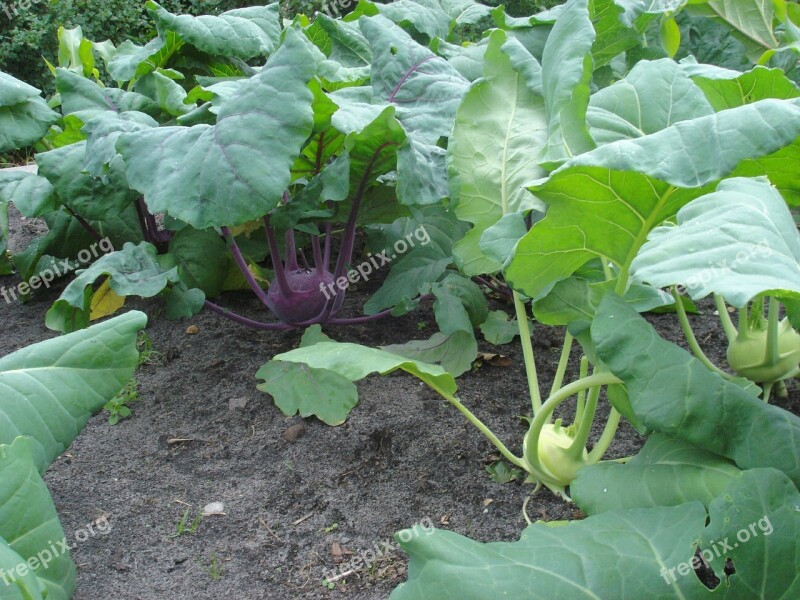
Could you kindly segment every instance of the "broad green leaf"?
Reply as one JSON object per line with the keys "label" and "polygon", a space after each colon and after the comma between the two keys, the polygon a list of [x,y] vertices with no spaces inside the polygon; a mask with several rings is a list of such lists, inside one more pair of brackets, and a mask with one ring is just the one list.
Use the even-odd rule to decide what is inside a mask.
{"label": "broad green leaf", "polygon": [[502,30],[491,35],[486,52],[484,77],[473,84],[458,109],[447,153],[450,193],[459,219],[472,223],[474,228],[455,246],[455,255],[462,271],[469,275],[497,272],[503,265],[481,250],[480,243],[482,234],[508,214],[543,207],[525,188],[545,173],[538,163],[538,157],[546,141],[547,129],[543,100],[529,89],[530,82],[522,72],[516,71],[506,50],[521,51],[514,41],[508,43]]}
{"label": "broad green leaf", "polygon": [[447,194],[443,150],[437,146],[440,138],[449,135],[457,108],[469,84],[448,62],[413,40],[407,33],[381,15],[370,18],[362,17],[359,21],[360,28],[369,43],[373,54],[371,83],[373,92],[371,103],[391,104],[397,106],[397,116],[409,137],[409,142],[398,151],[398,196],[403,203],[421,205],[435,203]]}
{"label": "broad green leaf", "polygon": [[45,101],[39,96],[40,91],[5,73],[0,70],[0,152],[11,150],[32,145],[44,137],[51,125],[58,121],[59,115],[48,107]]}
{"label": "broad green leaf", "polygon": [[595,38],[591,48],[594,70],[607,65],[616,57],[624,52],[640,45],[640,37],[635,29],[623,23],[623,16],[624,10],[616,0],[592,0],[589,4],[590,14],[595,32]]}
{"label": "broad green leaf", "polygon": [[8,244],[10,235],[8,213],[8,203],[0,199],[0,274],[5,275],[9,275],[14,271],[8,253]]}
{"label": "broad green leaf", "polygon": [[372,53],[367,40],[362,33],[357,23],[350,23],[337,19],[333,19],[324,14],[318,14],[309,30],[309,34],[313,35],[313,30],[318,28],[324,32],[326,45],[320,46],[316,39],[311,37],[329,59],[347,67],[369,66],[372,61]]}
{"label": "broad green leaf", "polygon": [[574,158],[558,169],[558,173],[576,166],[602,166],[610,170],[638,172],[674,185],[684,187],[700,186],[728,175],[743,159],[753,159],[768,155],[792,143],[800,134],[800,102],[766,99],[710,115],[680,122],[650,135],[608,144]]}
{"label": "broad green leaf", "polygon": [[594,145],[586,127],[585,118],[590,91],[589,86],[593,69],[591,51],[595,38],[595,32],[588,11],[588,0],[569,0],[547,39],[542,58],[543,94],[547,117],[548,137],[546,146],[542,154],[542,162],[557,163],[592,149]]}
{"label": "broad green leaf", "polygon": [[392,307],[405,300],[415,299],[418,295],[428,293],[432,284],[445,272],[448,266],[452,261],[452,257],[443,257],[434,248],[424,247],[394,263],[390,272],[382,286],[367,302],[364,307],[365,314],[375,314],[384,309]]}
{"label": "broad green leaf", "polygon": [[136,199],[137,193],[128,187],[123,165],[119,162],[113,162],[105,177],[96,177],[84,172],[88,143],[84,141],[36,155],[39,174],[52,184],[61,202],[77,214],[90,221],[103,221],[110,217],[118,215]]}
{"label": "broad green leaf", "polygon": [[437,332],[427,340],[415,340],[402,344],[394,344],[380,347],[382,350],[411,359],[430,364],[439,364],[455,378],[470,370],[477,355],[477,343],[474,336],[470,331],[462,330],[457,330],[452,333]]}
{"label": "broad green leaf", "polygon": [[119,82],[131,81],[166,65],[173,55],[181,49],[184,43],[178,34],[172,31],[167,32],[153,39],[143,46],[138,46],[128,39],[118,46],[111,59],[107,64],[107,68],[112,77]]}
{"label": "broad green leaf", "polygon": [[205,296],[201,290],[197,289],[189,289],[182,283],[177,283],[165,288],[161,295],[165,303],[165,313],[168,319],[174,320],[191,317],[200,312],[204,306]]}
{"label": "broad green leaf", "polygon": [[498,542],[483,544],[449,531],[436,530],[430,535],[409,535],[407,531],[396,534],[402,548],[411,557],[407,582],[399,586],[391,595],[391,600],[483,600],[494,597],[534,600],[554,598],[636,600],[673,600],[676,594],[659,576],[659,569],[666,565],[676,565],[691,558],[694,538],[704,525],[705,511],[698,502],[684,506],[609,512],[559,526],[539,522],[527,527],[517,542]]}
{"label": "broad green leaf", "polygon": [[480,329],[486,341],[494,345],[500,345],[510,343],[519,333],[518,324],[516,320],[510,320],[507,314],[504,311],[496,310],[490,312],[487,319],[480,325]]}
{"label": "broad green leaf", "polygon": [[397,0],[390,3],[374,3],[380,13],[401,26],[408,26],[431,39],[438,37],[447,38],[454,26],[462,24],[474,24],[490,14],[490,8],[471,0]]}
{"label": "broad green leaf", "polygon": [[203,291],[206,297],[213,298],[220,294],[231,263],[231,255],[224,240],[213,230],[198,231],[190,227],[185,227],[175,233],[169,245],[169,251],[174,256],[181,281],[189,288],[197,288]]}
{"label": "broad green leaf", "polygon": [[106,168],[118,155],[116,148],[116,142],[121,134],[157,127],[159,123],[147,114],[135,111],[126,112],[104,111],[87,122],[82,129],[87,138],[86,148],[85,167],[89,174],[98,178],[106,174]]}
{"label": "broad green leaf", "polygon": [[800,446],[800,418],[785,410],[764,402],[753,394],[713,373],[687,351],[665,340],[632,308],[616,295],[606,294],[590,329],[597,355],[626,386],[634,412],[649,429],[682,439],[703,449],[733,460],[740,469],[770,467],[783,471],[797,484],[800,480],[800,455],[791,451],[775,452],[775,448],[792,448]]}
{"label": "broad green leaf", "polygon": [[[538,600],[553,598],[635,600],[700,600],[713,596],[734,600],[756,598],[793,599],[799,591],[797,536],[800,529],[800,515],[796,509],[800,496],[787,477],[772,469],[759,469],[747,472],[731,484],[726,493],[712,500],[708,513],[698,501],[675,506],[609,511],[570,523],[536,523],[527,527],[518,542],[480,543],[446,530],[404,530],[395,535],[402,549],[411,556],[408,580],[394,591],[390,600],[483,600],[492,597]],[[709,566],[722,581],[712,593],[694,573],[690,563],[696,550],[703,551]],[[727,557],[735,564],[736,575],[725,576],[724,569]]]}
{"label": "broad green leaf", "polygon": [[625,78],[595,93],[590,99],[586,117],[590,132],[595,141],[601,145],[620,140],[637,138],[657,132],[679,122],[713,114],[714,111],[701,90],[689,77],[682,72],[680,66],[668,59],[653,61],[642,61],[636,64]]}
{"label": "broad green leaf", "polygon": [[[5,600],[70,600],[75,589],[76,570],[68,550],[63,549],[60,542],[67,542],[58,518],[53,501],[34,461],[34,442],[31,438],[18,437],[7,444],[0,444],[0,478],[3,482],[0,492],[0,595]],[[27,568],[26,562],[30,559],[33,569]]]}
{"label": "broad green leaf", "polygon": [[777,47],[778,43],[774,36],[772,24],[773,20],[773,2],[769,0],[710,0],[706,5],[722,20],[748,39],[765,48],[772,48]]}
{"label": "broad green leaf", "polygon": [[4,399],[0,408],[0,443],[10,444],[20,435],[31,436],[31,452],[38,472],[43,473],[49,464],[69,446],[92,415],[119,391],[133,374],[139,359],[135,344],[137,333],[148,321],[144,313],[133,311],[78,332],[49,340],[19,350],[0,359],[0,395]]}
{"label": "broad green leaf", "polygon": [[76,27],[72,29],[67,29],[62,26],[58,28],[57,36],[59,41],[58,56],[59,67],[65,68],[75,73],[88,78],[93,74],[94,68],[94,59],[91,49],[91,42],[83,37],[82,27]]}
{"label": "broad green leaf", "polygon": [[328,425],[334,426],[342,424],[358,402],[358,393],[356,387],[350,380],[334,371],[326,368],[313,368],[301,362],[285,362],[277,357],[257,370],[256,378],[265,380],[256,388],[271,395],[279,409],[287,416],[298,414],[303,417],[316,416]]}
{"label": "broad green leaf", "polygon": [[121,135],[116,148],[123,155],[129,183],[145,195],[145,200],[152,212],[165,212],[200,229],[216,226],[241,224],[262,217],[279,202],[291,179],[290,169],[313,125],[312,94],[307,85],[315,71],[319,52],[300,34],[289,28],[283,44],[270,58],[264,68],[241,88],[239,94],[221,106],[216,126],[196,125],[192,127],[164,127]]}
{"label": "broad green leaf", "polygon": [[800,97],[800,90],[784,73],[781,69],[774,69],[758,66],[744,73],[712,66],[694,63],[686,59],[681,62],[680,67],[702,90],[714,110],[719,111],[740,106],[768,98],[787,99]]}
{"label": "broad green leaf", "polygon": [[136,91],[153,99],[166,114],[177,117],[183,115],[191,111],[195,107],[184,102],[187,97],[187,93],[182,86],[175,81],[158,71],[154,71],[139,79],[136,85]]}
{"label": "broad green leaf", "polygon": [[681,34],[680,29],[674,18],[675,17],[664,17],[661,22],[660,29],[662,46],[669,58],[674,58],[680,47]]}
{"label": "broad green leaf", "polygon": [[46,325],[52,329],[64,331],[63,322],[65,315],[76,313],[84,315],[88,322],[92,293],[92,285],[101,277],[108,276],[111,289],[119,296],[137,296],[145,298],[157,295],[170,283],[179,282],[178,267],[164,271],[157,261],[155,247],[143,241],[138,246],[127,242],[121,250],[102,256],[89,267],[79,272],[78,276],[67,286],[47,314]]}
{"label": "broad green leaf", "polygon": [[702,189],[680,189],[638,173],[613,171],[600,168],[577,167],[561,170],[541,184],[530,189],[549,206],[547,213],[519,242],[514,257],[505,271],[509,285],[533,298],[538,297],[556,282],[566,278],[592,259],[611,261],[622,268],[627,269],[653,228],[675,214],[679,208],[702,193]]}
{"label": "broad green leaf", "polygon": [[74,115],[85,123],[106,111],[112,111],[120,113],[131,111],[143,112],[153,117],[160,116],[161,110],[155,101],[141,94],[120,89],[103,87],[97,83],[68,70],[59,68],[56,75],[56,88],[60,95],[62,112],[66,115]]}
{"label": "broad green leaf", "polygon": [[279,5],[275,3],[265,6],[254,6],[227,11],[218,16],[206,15],[197,17],[189,15],[173,15],[151,0],[146,5],[149,13],[161,31],[174,31],[188,44],[210,55],[233,56],[244,60],[271,54],[277,47],[281,33],[279,18]]}
{"label": "broad green leaf", "polygon": [[485,53],[487,48],[488,36],[477,43],[467,43],[463,45],[450,44],[438,38],[431,41],[430,48],[439,55],[443,57],[468,81],[473,82],[483,76],[484,70],[483,66]]}
{"label": "broad green leaf", "polygon": [[800,299],[800,238],[793,217],[779,193],[763,179],[732,178],[722,181],[714,192],[693,200],[677,212],[677,226],[664,226],[653,230],[632,265],[631,273],[634,278],[658,287],[677,285],[685,286],[692,299],[697,300],[713,293],[721,294],[734,307],[741,307],[757,295],[764,294]]}
{"label": "broad green leaf", "polygon": [[313,369],[327,369],[335,372],[351,381],[357,381],[372,373],[387,374],[399,369],[409,373],[433,388],[448,394],[454,394],[457,388],[455,379],[441,367],[426,364],[384,351],[349,343],[324,342],[276,355],[274,360],[308,364]]}
{"label": "broad green leaf", "polygon": [[781,193],[788,204],[795,207],[800,205],[800,180],[797,176],[797,166],[800,162],[800,138],[795,142],[767,156],[744,160],[739,165],[729,176],[734,177],[753,177],[766,176],[770,181]]}
{"label": "broad green leaf", "polygon": [[[524,214],[520,213],[509,213],[505,215],[493,225],[485,230],[479,239],[479,246],[484,255],[490,259],[505,267],[513,257],[519,240],[528,232],[528,226]],[[536,212],[537,216],[542,214]]]}
{"label": "broad green leaf", "polygon": [[706,507],[717,497],[721,495],[735,478],[741,476],[741,471],[729,460],[692,445],[683,440],[656,433],[651,435],[640,452],[625,464],[606,462],[582,468],[570,486],[570,496],[584,512],[591,515],[612,510],[664,506],[674,506],[693,501],[702,502]]}
{"label": "broad green leaf", "polygon": [[53,187],[48,180],[33,173],[21,171],[5,171],[0,173],[0,203],[12,202],[19,212],[23,215],[30,218],[40,216],[45,213],[56,209],[58,205],[58,200],[54,193]]}
{"label": "broad green leaf", "polygon": [[433,284],[432,291],[436,300],[434,304],[434,313],[441,332],[448,334],[452,334],[459,330],[471,332],[476,327],[485,321],[488,316],[488,308],[486,299],[481,290],[472,280],[451,271],[442,281]]}

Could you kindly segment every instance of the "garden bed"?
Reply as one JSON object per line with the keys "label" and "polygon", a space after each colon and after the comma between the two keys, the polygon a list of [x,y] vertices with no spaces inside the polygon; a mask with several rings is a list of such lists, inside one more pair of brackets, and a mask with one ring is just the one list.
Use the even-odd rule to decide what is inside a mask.
{"label": "garden bed", "polygon": [[[234,325],[207,311],[181,323],[165,319],[158,301],[128,304],[149,314],[147,333],[162,358],[138,370],[139,400],[132,405],[134,416],[112,427],[105,412],[93,418],[71,448],[52,465],[46,478],[78,566],[76,599],[218,598],[295,600],[321,598],[384,599],[405,576],[406,558],[399,550],[377,551],[396,531],[419,524],[452,530],[482,541],[516,540],[525,525],[520,507],[532,487],[516,481],[503,485],[492,482],[484,468],[498,456],[489,442],[440,397],[406,374],[359,382],[360,404],[342,427],[330,427],[315,419],[286,418],[256,386],[255,371],[270,358],[297,345],[300,333],[256,332]],[[496,347],[482,343],[481,350],[509,357],[509,366],[482,365],[459,379],[460,397],[516,452],[527,425],[512,417],[529,411],[521,352],[517,343]],[[0,303],[5,353],[55,335],[44,327],[44,314],[60,291],[53,289],[24,305]],[[429,304],[407,315],[372,326],[326,329],[333,338],[372,346],[405,341],[435,326]],[[576,509],[543,489],[527,505],[531,519],[559,520],[580,517]],[[721,363],[726,345],[715,315],[692,316],[698,338],[712,359]],[[543,388],[549,387],[561,347],[552,329],[534,337]],[[617,457],[635,453],[642,444],[638,435],[623,423],[608,456]],[[174,534],[188,508],[187,530],[196,514],[210,502],[225,502],[225,514],[204,517],[193,533]],[[223,303],[252,318],[262,315],[259,302],[248,294],[227,294]],[[12,215],[12,246],[19,247],[38,225]],[[677,342],[681,335],[673,316],[650,315],[660,334]],[[348,570],[359,555],[370,561],[329,589],[322,584],[325,577]],[[352,312],[381,282],[375,281],[352,292],[348,301]],[[799,413],[800,398],[790,382],[790,397],[774,403]],[[105,517],[110,525],[109,533],[87,534],[87,525]],[[295,442],[285,441],[286,431],[302,422],[304,433]],[[0,286],[16,285],[16,278],[1,277]],[[186,332],[190,324],[198,327],[195,335]]]}

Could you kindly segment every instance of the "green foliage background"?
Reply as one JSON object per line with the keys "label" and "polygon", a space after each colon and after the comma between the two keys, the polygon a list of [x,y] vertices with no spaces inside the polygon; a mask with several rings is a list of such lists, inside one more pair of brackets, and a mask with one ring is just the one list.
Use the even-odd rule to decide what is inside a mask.
{"label": "green foliage background", "polygon": [[[150,39],[155,33],[145,13],[145,0],[14,0],[6,0],[5,4],[12,18],[0,9],[0,69],[51,94],[54,83],[42,57],[56,63],[58,43],[56,33],[60,24],[68,28],[81,26],[86,37],[95,41],[112,40],[116,45],[128,38],[140,44]],[[232,9],[253,5],[266,4],[270,0],[160,0],[160,4],[172,13],[205,14],[217,14]],[[321,8],[325,0],[282,0],[283,16],[290,18],[299,13],[310,15]],[[510,0],[507,4],[508,12],[513,15],[533,14],[548,6],[558,4],[559,0]],[[486,4],[500,4],[496,0]]]}

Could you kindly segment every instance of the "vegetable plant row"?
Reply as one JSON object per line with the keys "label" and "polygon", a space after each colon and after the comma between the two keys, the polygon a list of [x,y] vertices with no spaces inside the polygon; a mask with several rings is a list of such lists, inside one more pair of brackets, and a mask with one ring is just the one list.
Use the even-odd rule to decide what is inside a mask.
{"label": "vegetable plant row", "polygon": [[[0,174],[0,251],[8,238],[6,206],[46,221],[50,232],[0,265],[28,280],[104,237],[118,248],[77,273],[47,314],[47,326],[67,333],[120,309],[126,296],[162,296],[168,317],[188,317],[205,308],[240,325],[269,330],[307,327],[298,349],[276,356],[256,373],[281,410],[340,425],[357,403],[356,380],[401,369],[417,377],[461,412],[536,489],[544,486],[579,506],[589,517],[576,523],[530,523],[518,542],[482,544],[446,531],[400,543],[411,557],[408,581],[397,588],[392,599],[579,598],[794,598],[800,595],[798,536],[800,525],[800,418],[768,401],[787,394],[786,381],[800,374],[800,238],[791,210],[800,203],[799,9],[797,4],[749,2],[746,12],[724,1],[651,3],[575,0],[531,17],[517,18],[468,0],[382,4],[362,0],[345,19],[299,17],[281,22],[277,4],[203,17],[173,15],[152,1],[147,6],[158,35],[146,45],[86,41],[79,30],[60,30],[59,67],[52,66],[58,93],[48,101],[24,83],[0,74],[0,122],[15,124],[0,136],[0,150],[36,143],[38,173]],[[529,431],[509,447],[457,395],[457,379],[477,357],[476,328],[489,343],[508,343],[520,335],[530,399]],[[430,338],[375,349],[335,342],[320,329],[407,313],[430,297],[439,330]],[[693,332],[688,314],[706,297],[712,298],[728,343],[727,364],[713,364]],[[539,381],[532,335],[555,325],[566,329],[555,381],[545,390]],[[623,418],[648,438],[642,451],[626,460],[603,461]],[[342,317],[348,285],[385,269],[387,274],[358,316]],[[236,314],[224,307],[223,292],[249,288],[269,311],[262,319]],[[689,351],[661,339],[640,313],[672,312]],[[601,401],[612,405],[599,438],[589,439]],[[744,531],[751,533],[719,561],[706,556]],[[506,299],[514,314],[488,310],[487,291]],[[582,349],[578,379],[566,381],[574,345]],[[553,417],[559,406],[575,402],[573,423]]]}

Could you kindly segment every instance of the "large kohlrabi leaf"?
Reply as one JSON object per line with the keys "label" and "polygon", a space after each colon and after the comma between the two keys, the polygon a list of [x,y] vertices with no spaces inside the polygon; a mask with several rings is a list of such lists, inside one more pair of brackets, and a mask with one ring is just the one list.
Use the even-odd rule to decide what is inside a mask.
{"label": "large kohlrabi leaf", "polygon": [[548,122],[548,141],[542,156],[542,162],[557,163],[592,149],[594,145],[586,126],[586,113],[590,92],[589,85],[592,76],[593,66],[591,51],[596,35],[588,12],[588,0],[570,0],[565,6],[547,39],[542,58],[542,70],[543,92]]}
{"label": "large kohlrabi leaf", "polygon": [[[34,443],[30,438],[18,437],[7,444],[0,444],[0,480],[3,484],[0,488],[0,596],[5,600],[69,600],[74,592],[76,570],[68,550],[63,549],[61,542],[66,543],[64,532],[58,519],[53,501],[33,459]],[[25,563],[30,559],[34,559],[30,564],[36,568],[27,569]]]}
{"label": "large kohlrabi leaf", "polygon": [[57,331],[68,332],[88,325],[93,294],[93,284],[102,277],[107,277],[111,290],[120,297],[130,296],[151,297],[162,292],[169,283],[176,283],[180,280],[177,266],[166,270],[158,261],[156,248],[147,242],[141,242],[138,246],[127,242],[122,249],[103,256],[86,269],[82,270],[64,290],[59,298],[48,311],[46,318],[47,327]]}
{"label": "large kohlrabi leaf", "polygon": [[638,313],[615,294],[606,294],[591,327],[592,338],[598,358],[626,385],[633,412],[648,429],[682,439],[700,448],[733,460],[740,469],[772,467],[787,474],[796,484],[800,483],[800,454],[789,449],[800,447],[800,418],[781,408],[764,402],[750,392],[712,372],[687,351],[663,339]]}
{"label": "large kohlrabi leaf", "polygon": [[91,416],[116,394],[131,377],[138,363],[138,354],[135,344],[137,333],[147,322],[145,314],[133,311],[82,331],[45,341],[17,351],[0,359],[0,444],[10,444],[20,435],[30,436],[32,440],[30,449],[38,472],[44,472],[48,465],[69,446]]}
{"label": "large kohlrabi leaf", "polygon": [[766,99],[710,115],[680,122],[653,134],[629,140],[622,140],[608,144],[574,158],[561,167],[558,172],[577,166],[601,166],[613,170],[643,173],[676,186],[695,187],[725,177],[743,160],[766,156],[792,143],[800,134],[800,102],[787,100]]}
{"label": "large kohlrabi leaf", "polygon": [[440,390],[447,394],[455,394],[456,384],[451,374],[447,373],[442,367],[426,364],[384,351],[354,344],[326,341],[275,356],[274,360],[300,363],[304,363],[313,368],[333,371],[351,381],[357,381],[372,373],[387,374],[399,369],[410,373],[436,390]]}
{"label": "large kohlrabi leaf", "polygon": [[458,109],[448,147],[448,170],[450,178],[450,195],[459,218],[473,224],[472,230],[455,246],[454,253],[463,272],[472,275],[498,271],[503,265],[484,253],[480,246],[481,237],[486,230],[497,223],[504,215],[542,207],[526,188],[535,179],[546,173],[538,164],[539,155],[547,140],[547,127],[543,99],[530,90],[538,84],[513,67],[511,55],[515,57],[516,64],[524,64],[524,54],[531,61],[536,62],[516,40],[506,40],[505,32],[497,31],[491,35],[486,52],[483,77],[474,83]]}
{"label": "large kohlrabi leaf", "polygon": [[[780,100],[765,100],[711,115],[680,122],[650,135],[609,143],[571,160],[545,180],[530,189],[549,206],[547,214],[518,244],[516,254],[505,273],[515,287],[533,298],[555,282],[567,277],[591,258],[603,256],[617,264],[626,273],[648,233],[689,201],[712,190],[710,183],[727,175],[745,159],[764,157],[790,143],[800,134],[800,105]],[[760,161],[762,169],[786,170],[789,157],[767,163]]]}
{"label": "large kohlrabi leaf", "polygon": [[208,15],[199,16],[171,14],[152,0],[147,3],[147,9],[161,31],[174,31],[183,41],[212,56],[232,56],[243,60],[270,55],[278,44],[281,33],[279,9],[278,2],[264,6],[254,6],[227,11],[218,16]]}
{"label": "large kohlrabi leaf", "polygon": [[447,38],[455,25],[474,24],[490,14],[490,8],[472,0],[398,0],[390,3],[378,3],[372,4],[381,14],[402,26],[410,25],[413,29],[431,39],[436,37]]}
{"label": "large kohlrabi leaf", "polygon": [[800,89],[785,74],[781,69],[758,66],[744,73],[711,65],[700,64],[688,58],[681,61],[680,67],[702,90],[714,110],[719,111],[770,98],[779,99],[790,99],[800,96]]}
{"label": "large kohlrabi leaf", "polygon": [[788,298],[800,298],[800,235],[790,212],[780,194],[763,179],[733,178],[721,182],[714,192],[693,200],[677,213],[677,226],[665,226],[654,229],[631,266],[634,279],[659,287],[683,285],[694,300],[712,293],[720,294],[733,306],[742,307],[755,296],[763,293]]}
{"label": "large kohlrabi leaf", "polygon": [[44,99],[40,97],[40,90],[28,85],[12,76],[0,71],[0,152],[11,150],[31,145],[40,140],[47,132],[51,125],[59,120],[59,115],[48,107]]}
{"label": "large kohlrabi leaf", "polygon": [[196,125],[192,127],[164,127],[121,135],[116,148],[123,155],[130,184],[145,195],[145,200],[152,212],[165,212],[190,224],[198,230],[213,226],[238,225],[262,217],[279,202],[291,179],[290,170],[313,126],[312,93],[307,86],[322,55],[302,34],[290,28],[282,45],[270,58],[264,68],[241,87],[237,95],[222,104],[215,125]]}
{"label": "large kohlrabi leaf", "polygon": [[52,184],[46,179],[32,172],[16,170],[0,171],[0,203],[12,202],[19,212],[26,217],[37,217],[54,210],[58,207],[58,199],[54,192]]}
{"label": "large kohlrabi leaf", "polygon": [[[699,501],[668,507],[609,511],[570,523],[536,523],[525,529],[519,542],[483,544],[448,531],[437,530],[420,532],[419,528],[400,532],[395,537],[410,557],[408,581],[395,590],[390,600],[485,600],[489,598],[513,598],[517,600],[550,600],[557,597],[573,600],[703,600],[712,596],[732,600],[766,599],[788,600],[800,593],[798,537],[800,532],[799,493],[786,476],[772,469],[759,469],[747,472],[709,505],[708,515]],[[713,595],[694,573],[690,564],[696,550],[706,551],[709,566],[722,581]],[[728,557],[732,560],[737,573],[727,577],[723,571]]]}
{"label": "large kohlrabi leaf", "polygon": [[148,97],[138,93],[117,88],[105,87],[70,70],[60,68],[56,70],[56,88],[60,96],[63,115],[74,115],[81,121],[85,123],[96,116],[107,111],[122,113],[133,111],[142,112],[154,117],[158,117],[162,111],[155,101]]}
{"label": "large kohlrabi leaf", "polygon": [[604,462],[582,468],[570,486],[570,496],[586,514],[595,514],[611,510],[665,506],[673,506],[697,500],[708,506],[712,500],[722,494],[735,478],[743,473],[729,460],[697,447],[681,439],[654,432],[648,439],[640,452],[626,463]]}
{"label": "large kohlrabi leaf", "polygon": [[440,201],[447,193],[444,150],[437,145],[441,137],[449,135],[457,108],[469,84],[447,61],[416,42],[404,31],[388,19],[379,15],[371,18],[363,17],[358,22],[372,50],[372,104],[392,104],[397,106],[397,116],[409,137],[408,142],[398,151],[398,196],[402,203],[424,205]]}
{"label": "large kohlrabi leaf", "polygon": [[714,111],[701,90],[689,77],[682,72],[678,64],[668,58],[655,61],[642,61],[636,64],[626,77],[592,95],[587,113],[587,121],[592,136],[599,145],[625,139],[631,139],[654,133],[679,122],[713,114]]}

